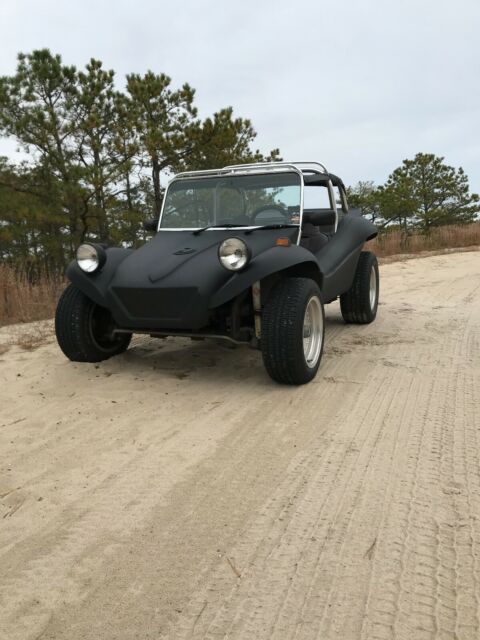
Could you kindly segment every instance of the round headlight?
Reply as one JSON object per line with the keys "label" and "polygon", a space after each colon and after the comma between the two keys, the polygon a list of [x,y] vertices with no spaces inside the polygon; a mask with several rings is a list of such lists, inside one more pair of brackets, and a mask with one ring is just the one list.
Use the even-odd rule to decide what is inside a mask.
{"label": "round headlight", "polygon": [[103,266],[106,259],[106,255],[102,247],[98,247],[92,244],[85,243],[78,247],[76,254],[77,263],[82,270],[88,273],[92,273]]}
{"label": "round headlight", "polygon": [[233,271],[238,271],[245,267],[249,261],[250,257],[250,252],[248,247],[242,239],[233,237],[225,240],[220,244],[219,251],[219,259],[222,265],[227,269]]}

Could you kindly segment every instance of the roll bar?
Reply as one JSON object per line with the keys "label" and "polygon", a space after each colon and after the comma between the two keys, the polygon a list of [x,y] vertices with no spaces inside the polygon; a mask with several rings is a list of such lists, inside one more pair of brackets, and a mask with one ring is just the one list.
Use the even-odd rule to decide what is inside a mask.
{"label": "roll bar", "polygon": [[322,163],[305,161],[297,162],[282,162],[263,162],[229,165],[219,169],[215,169],[191,171],[181,172],[175,175],[173,179],[191,177],[198,177],[220,175],[235,173],[249,173],[261,171],[293,171],[297,173],[305,173],[305,172],[329,175],[328,171]]}

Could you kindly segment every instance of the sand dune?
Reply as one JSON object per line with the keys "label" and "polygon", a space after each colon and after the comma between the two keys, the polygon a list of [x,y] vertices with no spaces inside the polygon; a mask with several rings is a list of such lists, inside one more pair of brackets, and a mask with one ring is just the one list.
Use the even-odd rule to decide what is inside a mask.
{"label": "sand dune", "polygon": [[325,357],[315,382],[300,388],[279,387],[266,376],[258,352],[184,340],[137,338],[125,355],[98,365],[68,363],[55,344],[49,322],[0,329],[0,639],[5,640],[104,640],[213,638],[262,639],[479,638],[480,626],[480,252],[436,256],[382,266],[379,316],[373,325],[357,327],[343,324],[337,303],[328,307]]}

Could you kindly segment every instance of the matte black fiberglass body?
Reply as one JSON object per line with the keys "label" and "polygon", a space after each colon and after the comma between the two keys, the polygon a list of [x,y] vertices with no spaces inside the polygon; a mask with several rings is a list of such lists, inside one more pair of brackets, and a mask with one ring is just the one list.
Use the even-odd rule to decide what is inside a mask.
{"label": "matte black fiberglass body", "polygon": [[155,235],[139,249],[113,248],[86,241],[77,248],[75,260],[66,271],[71,282],[60,296],[55,317],[55,331],[60,350],[74,362],[99,362],[126,352],[134,333],[146,333],[153,337],[184,336],[197,340],[220,338],[260,350],[267,374],[276,382],[292,385],[306,384],[315,378],[322,358],[325,332],[324,304],[338,300],[344,322],[352,324],[369,324],[376,319],[379,296],[379,273],[377,257],[364,244],[377,235],[377,227],[348,209],[345,185],[318,162],[269,162],[231,166],[219,169],[184,172],[175,176],[166,189],[159,217],[145,222],[144,229]]}
{"label": "matte black fiberglass body", "polygon": [[[189,230],[159,230],[153,238],[137,250],[114,248],[106,249],[106,263],[100,271],[92,274],[83,272],[75,261],[68,266],[67,275],[71,282],[95,303],[110,310],[117,326],[124,330],[180,333],[199,332],[207,328],[213,311],[232,301],[251,288],[255,282],[266,283],[280,273],[312,277],[319,285],[324,302],[330,302],[351,287],[363,243],[377,235],[376,227],[360,216],[347,213],[340,221],[336,230],[322,247],[315,251],[296,244],[300,231],[298,227],[274,229],[209,229],[197,234]],[[251,258],[247,266],[239,272],[230,272],[221,265],[218,258],[218,248],[222,241],[232,237],[241,238],[251,250]],[[276,246],[276,240],[289,238],[289,246]]]}

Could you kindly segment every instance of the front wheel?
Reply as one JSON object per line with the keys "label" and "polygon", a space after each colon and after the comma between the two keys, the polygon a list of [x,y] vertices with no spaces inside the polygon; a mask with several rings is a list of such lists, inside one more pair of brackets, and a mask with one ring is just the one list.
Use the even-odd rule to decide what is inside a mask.
{"label": "front wheel", "polygon": [[321,361],[324,339],[324,310],[319,288],[315,281],[308,278],[285,278],[272,289],[264,305],[262,315],[261,346],[264,365],[271,378],[277,382],[293,385],[305,384],[315,377]]}
{"label": "front wheel", "polygon": [[128,348],[131,338],[131,334],[113,335],[114,322],[109,310],[96,304],[71,283],[63,293],[57,306],[55,321],[55,330],[58,344],[63,352],[70,360],[80,362],[100,362],[123,352]]}
{"label": "front wheel", "polygon": [[379,272],[377,258],[372,252],[360,252],[360,254],[352,286],[348,291],[340,296],[340,305],[343,318],[346,323],[361,324],[367,324],[373,322],[376,316],[377,312],[379,296]]}

